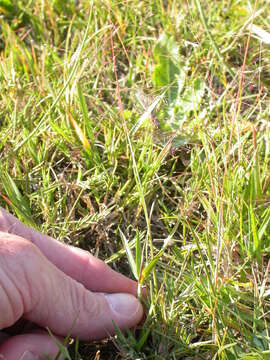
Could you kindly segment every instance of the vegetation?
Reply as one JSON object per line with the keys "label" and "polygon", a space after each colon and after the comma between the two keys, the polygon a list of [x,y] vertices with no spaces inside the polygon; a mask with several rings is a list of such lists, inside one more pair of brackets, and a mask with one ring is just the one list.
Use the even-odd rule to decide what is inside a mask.
{"label": "vegetation", "polygon": [[27,224],[61,240],[89,250],[126,275],[137,278],[149,288],[149,298],[146,304],[146,320],[139,328],[100,344],[74,343],[69,349],[71,359],[270,359],[270,286],[268,278],[270,259],[270,166],[269,90],[270,86],[270,34],[266,32],[270,27],[269,1],[221,0],[217,1],[195,0],[120,0],[66,1],[54,0],[22,1],[1,0],[0,5],[0,186],[1,204]]}

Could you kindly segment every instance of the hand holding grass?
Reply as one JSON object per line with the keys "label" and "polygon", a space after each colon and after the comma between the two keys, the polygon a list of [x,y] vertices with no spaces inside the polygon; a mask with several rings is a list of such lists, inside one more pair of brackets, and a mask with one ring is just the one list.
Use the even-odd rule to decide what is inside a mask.
{"label": "hand holding grass", "polygon": [[[136,298],[137,283],[114,271],[102,262],[85,251],[65,245],[51,238],[28,228],[15,218],[0,208],[0,331],[11,326],[22,317],[44,328],[47,327],[58,336],[65,336],[71,331],[71,336],[83,339],[100,339],[114,333],[114,322],[122,329],[136,325],[141,320],[143,313],[142,306]],[[40,331],[26,334],[22,334],[7,338],[0,343],[0,354],[9,360],[19,359],[27,351],[39,356],[45,353],[52,357],[57,355],[58,349],[54,339],[47,334]]]}

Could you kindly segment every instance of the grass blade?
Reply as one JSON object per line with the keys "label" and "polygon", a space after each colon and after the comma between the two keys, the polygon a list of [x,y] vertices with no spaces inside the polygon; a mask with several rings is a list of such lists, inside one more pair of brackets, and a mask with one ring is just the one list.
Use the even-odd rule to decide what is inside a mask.
{"label": "grass blade", "polygon": [[136,271],[137,277],[140,272],[142,264],[142,250],[141,245],[140,236],[138,231],[136,231]]}
{"label": "grass blade", "polygon": [[143,285],[145,281],[150,274],[151,272],[155,267],[158,261],[163,254],[165,250],[165,248],[162,248],[158,253],[157,255],[153,257],[153,258],[150,262],[141,272],[139,280],[139,284],[142,285]]}
{"label": "grass blade", "polygon": [[85,151],[89,154],[91,154],[91,147],[89,142],[82,130],[71,114],[72,113],[68,112],[68,115],[71,123],[82,145]]}
{"label": "grass blade", "polygon": [[127,256],[130,267],[135,278],[138,280],[138,276],[136,263],[133,256],[132,251],[131,251],[129,243],[123,232],[119,229],[120,236],[126,251]]}

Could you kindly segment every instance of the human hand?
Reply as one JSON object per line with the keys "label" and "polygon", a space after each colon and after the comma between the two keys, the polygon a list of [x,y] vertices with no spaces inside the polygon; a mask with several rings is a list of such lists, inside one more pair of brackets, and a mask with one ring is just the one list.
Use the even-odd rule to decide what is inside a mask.
{"label": "human hand", "polygon": [[45,354],[55,358],[58,348],[54,339],[45,332],[35,332],[22,334],[11,337],[3,337],[6,328],[11,326],[22,317],[43,328],[48,328],[58,336],[65,336],[71,332],[71,336],[84,340],[95,340],[103,338],[114,333],[114,322],[121,330],[138,324],[143,316],[143,309],[141,303],[136,299],[137,283],[114,271],[102,262],[87,252],[80,249],[68,246],[29,228],[0,207],[0,359],[15,360],[21,359],[25,360],[40,359]]}

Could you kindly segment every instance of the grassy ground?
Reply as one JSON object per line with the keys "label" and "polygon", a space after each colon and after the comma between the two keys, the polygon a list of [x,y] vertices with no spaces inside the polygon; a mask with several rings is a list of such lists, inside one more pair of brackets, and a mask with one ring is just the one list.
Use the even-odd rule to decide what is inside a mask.
{"label": "grassy ground", "polygon": [[[14,1],[0,1],[0,182],[1,204],[27,224],[61,240],[89,250],[109,263],[114,268],[130,276],[138,275],[150,290],[146,321],[140,329],[102,344],[75,344],[70,350],[71,359],[270,359],[270,286],[268,278],[270,254],[269,236],[270,218],[270,129],[269,125],[270,53],[269,38],[256,35],[252,23],[266,30],[270,29],[269,1],[225,0],[214,1],[198,0],[132,0],[62,1],[58,0]],[[128,253],[130,249],[134,256],[135,270]]]}

